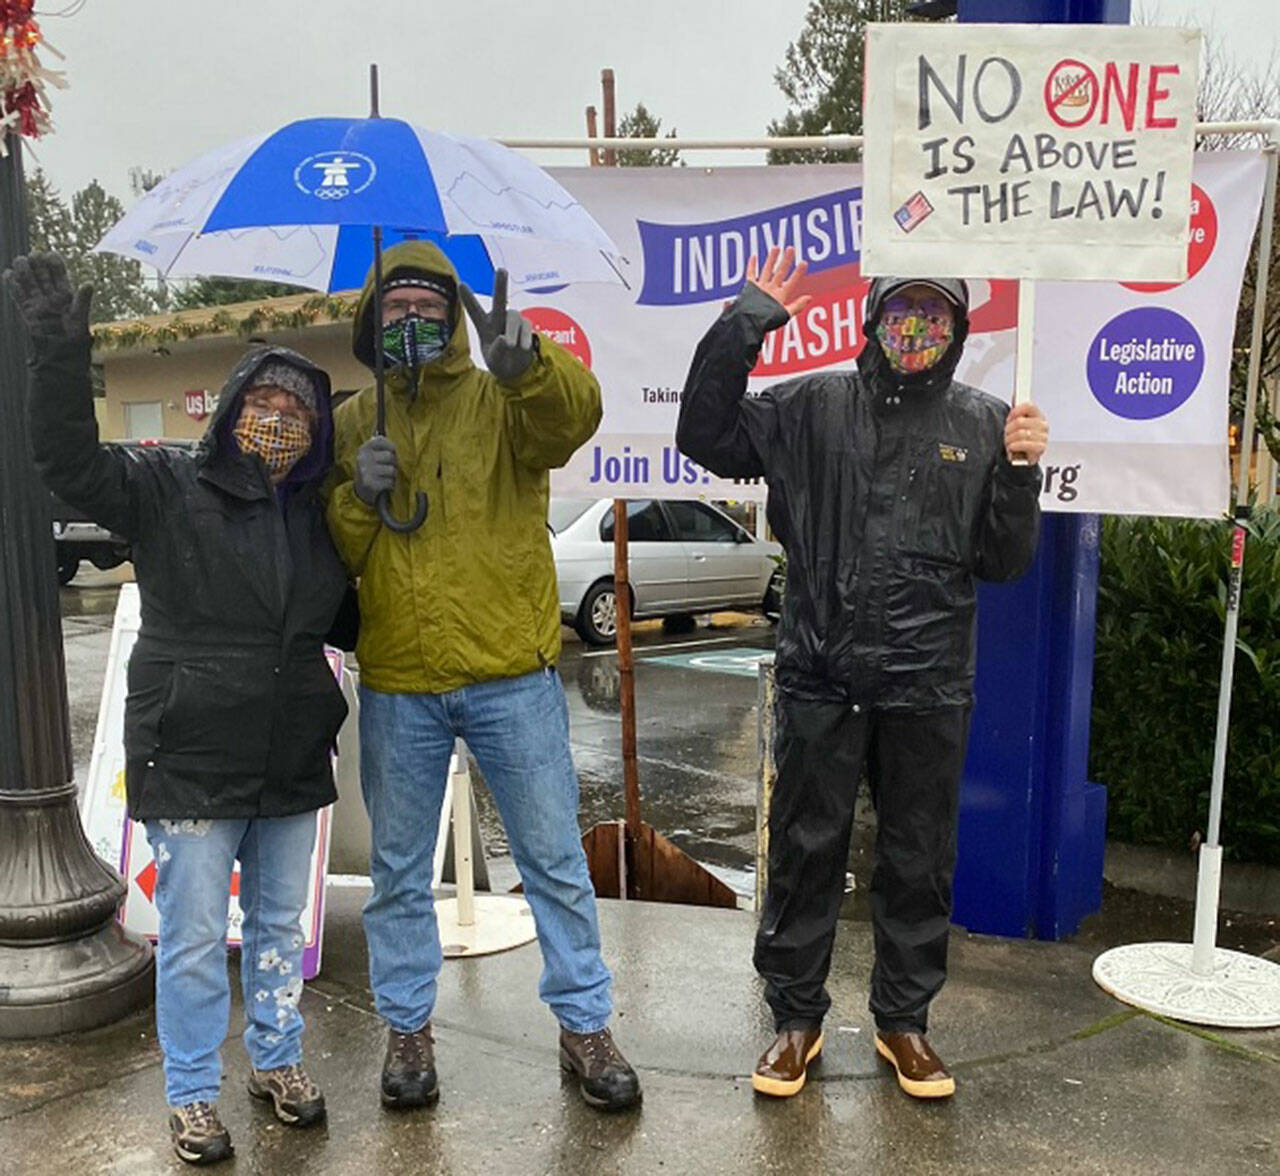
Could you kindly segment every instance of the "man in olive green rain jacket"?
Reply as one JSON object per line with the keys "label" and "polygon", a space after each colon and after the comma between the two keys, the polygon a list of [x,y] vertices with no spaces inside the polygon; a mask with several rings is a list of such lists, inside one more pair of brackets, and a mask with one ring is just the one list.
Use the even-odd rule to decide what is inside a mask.
{"label": "man in olive green rain jacket", "polygon": [[[486,314],[440,250],[426,241],[396,244],[384,255],[382,323],[375,323],[372,274],[366,281],[354,322],[354,354],[372,369],[379,331],[387,365],[386,438],[375,438],[376,391],[369,387],[343,404],[336,414],[335,471],[329,487],[328,522],[339,552],[359,583],[361,784],[372,827],[372,895],[363,911],[376,1007],[390,1027],[381,1098],[388,1107],[429,1106],[439,1095],[429,1026],[442,959],[431,891],[434,851],[450,757],[457,737],[466,740],[498,805],[534,917],[545,964],[539,991],[560,1023],[560,1064],[575,1075],[589,1104],[616,1110],[640,1102],[639,1081],[608,1034],[611,977],[601,958],[594,895],[577,829],[578,784],[569,749],[567,708],[556,664],[560,651],[559,600],[547,526],[549,470],[562,465],[594,433],[601,419],[600,385],[581,362],[506,308],[506,273],[496,275],[492,309]],[[402,535],[381,524],[376,502],[385,492],[396,519],[411,516],[419,490],[427,496],[428,511],[422,528]],[[473,321],[489,371],[473,365],[462,306]]]}

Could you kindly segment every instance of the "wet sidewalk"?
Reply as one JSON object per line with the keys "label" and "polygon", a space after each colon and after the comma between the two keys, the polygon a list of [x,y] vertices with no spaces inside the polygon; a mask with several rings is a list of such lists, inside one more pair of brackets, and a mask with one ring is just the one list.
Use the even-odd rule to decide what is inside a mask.
{"label": "wet sidewalk", "polygon": [[[223,1049],[227,1073],[220,1107],[237,1144],[237,1160],[214,1171],[260,1173],[692,1173],[1243,1173],[1280,1171],[1280,1032],[1215,1034],[1188,1029],[1124,1008],[1090,981],[1091,952],[1075,946],[952,935],[952,979],[934,1007],[932,1039],[957,1074],[958,1094],[949,1102],[922,1105],[905,1097],[874,1053],[865,997],[872,945],[866,923],[842,921],[834,965],[826,1052],[803,1093],[788,1101],[755,1097],[746,1076],[770,1035],[749,957],[755,919],[750,913],[602,901],[606,956],[615,973],[616,1036],[642,1075],[646,1098],[641,1112],[607,1117],[588,1109],[557,1069],[554,1022],[535,994],[541,962],[535,947],[444,965],[435,1024],[443,1098],[434,1111],[390,1115],[379,1107],[377,1085],[385,1037],[371,1002],[359,913],[363,888],[331,888],[323,973],[304,993],[308,1065],[328,1094],[328,1127],[303,1133],[284,1128],[243,1092],[248,1063],[236,1038]],[[0,1043],[0,1173],[148,1173],[186,1170],[167,1149],[159,1053],[149,1012],[92,1033],[46,1042]]]}

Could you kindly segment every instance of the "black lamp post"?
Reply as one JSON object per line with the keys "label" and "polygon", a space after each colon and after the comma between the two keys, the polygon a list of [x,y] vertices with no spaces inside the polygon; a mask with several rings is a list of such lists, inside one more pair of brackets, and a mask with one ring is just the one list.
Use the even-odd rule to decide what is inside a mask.
{"label": "black lamp post", "polygon": [[[49,496],[33,467],[25,421],[25,340],[11,300],[0,293],[0,1037],[35,1037],[88,1028],[117,1018],[145,1004],[152,994],[154,965],[149,944],[124,932],[114,917],[126,891],[118,874],[94,855],[81,826],[72,767],[61,625],[56,581]],[[6,129],[7,158],[0,159],[0,270],[29,249],[19,137]]]}

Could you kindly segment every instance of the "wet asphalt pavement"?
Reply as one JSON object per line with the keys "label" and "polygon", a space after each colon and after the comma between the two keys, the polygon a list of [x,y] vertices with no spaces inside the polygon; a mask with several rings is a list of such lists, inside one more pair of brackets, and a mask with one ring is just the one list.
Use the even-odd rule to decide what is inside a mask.
{"label": "wet asphalt pavement", "polygon": [[[656,620],[634,625],[638,766],[644,820],[727,882],[748,907],[754,893],[756,797],[758,766],[755,661],[773,650],[774,629],[762,617],[735,613],[699,618],[696,624],[673,632]],[[560,668],[568,698],[572,749],[581,782],[580,821],[583,828],[623,816],[619,679],[615,652],[586,646],[566,627]],[[101,573],[85,564],[73,583],[61,592],[73,756],[80,785],[86,779],[119,584],[129,575],[123,568]],[[1098,949],[1138,940],[1190,938],[1193,904],[1105,884],[1103,910],[1085,921],[1074,941]],[[842,915],[867,920],[875,819],[863,788],[859,802],[850,858],[851,887]],[[1256,954],[1280,952],[1280,916],[1222,911],[1218,944]],[[496,885],[514,879],[502,824],[473,763],[481,830]]]}
{"label": "wet asphalt pavement", "polygon": [[[1068,945],[953,933],[948,983],[934,1007],[930,1036],[957,1076],[957,1097],[930,1106],[905,1097],[873,1049],[865,1002],[873,946],[863,904],[869,826],[863,815],[850,864],[858,882],[834,950],[826,1046],[801,1094],[785,1101],[753,1096],[745,1076],[772,1032],[750,960],[755,921],[750,912],[601,900],[600,919],[606,958],[614,974],[615,1032],[643,1079],[644,1106],[629,1114],[604,1116],[586,1107],[556,1066],[555,1024],[535,995],[542,961],[533,946],[446,964],[433,1021],[443,1098],[432,1112],[392,1114],[379,1109],[377,1090],[386,1032],[372,1005],[360,912],[368,883],[333,878],[328,893],[324,970],[303,992],[307,1066],[329,1099],[328,1125],[304,1132],[286,1130],[244,1092],[248,1064],[239,1042],[239,983],[232,982],[232,1036],[222,1050],[227,1070],[219,1106],[238,1147],[227,1173],[543,1173],[566,1176],[624,1173],[788,1174],[797,1172],[1093,1174],[1182,1173],[1192,1176],[1279,1171],[1280,1031],[1209,1032],[1119,1005],[1088,978],[1095,946],[1189,931],[1189,905],[1108,888],[1104,910]],[[647,625],[637,636],[640,775],[647,819],[704,861],[745,881],[751,856],[756,764],[753,659],[772,644],[769,628],[743,617],[675,635]],[[152,1010],[145,1009],[101,1029],[42,1040],[0,1042],[0,1176],[52,1176],[72,1171],[129,1176],[184,1171],[168,1147],[161,1071]],[[563,661],[586,822],[621,815],[617,678],[611,659],[573,643]],[[82,779],[88,761],[117,588],[109,578],[88,572],[63,594],[73,744]]]}

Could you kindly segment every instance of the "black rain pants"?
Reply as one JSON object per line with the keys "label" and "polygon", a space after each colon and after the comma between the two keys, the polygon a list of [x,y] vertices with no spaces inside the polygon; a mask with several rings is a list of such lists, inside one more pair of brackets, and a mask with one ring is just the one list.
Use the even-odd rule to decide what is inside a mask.
{"label": "black rain pants", "polygon": [[825,985],[844,888],[856,792],[865,762],[877,817],[876,854],[870,895],[876,953],[869,1002],[877,1027],[885,1031],[926,1031],[928,1006],[945,981],[957,828],[959,784],[963,768],[971,707],[959,706],[921,712],[856,708],[846,704],[799,700],[780,693],[777,700],[776,775],[769,816],[769,884],[755,944],[754,965],[766,983],[766,996],[778,1029],[819,1024],[831,1005]]}

